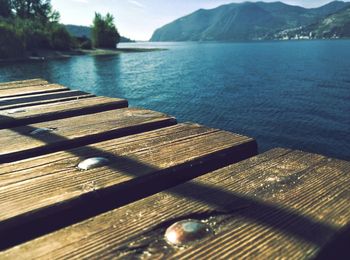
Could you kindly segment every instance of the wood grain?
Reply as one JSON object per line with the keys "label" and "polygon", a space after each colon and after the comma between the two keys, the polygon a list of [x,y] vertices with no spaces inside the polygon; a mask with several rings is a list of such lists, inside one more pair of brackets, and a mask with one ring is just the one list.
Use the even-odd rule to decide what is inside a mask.
{"label": "wood grain", "polygon": [[16,87],[4,89],[0,87],[0,99],[3,98],[15,97],[29,95],[39,94],[57,92],[61,91],[68,90],[68,88],[57,84],[48,84],[44,85],[27,86],[21,87]]}
{"label": "wood grain", "polygon": [[37,86],[49,84],[49,82],[45,80],[41,79],[31,79],[29,80],[14,81],[8,82],[4,82],[0,83],[0,88],[1,90],[15,88],[20,87],[24,87]]}
{"label": "wood grain", "polygon": [[86,114],[88,114],[120,108],[128,107],[128,102],[124,99],[101,97],[92,97],[87,99],[81,99],[70,101],[54,103],[49,104],[25,107],[13,110],[14,109],[4,110],[0,111],[0,129],[9,128],[23,125],[30,124],[64,118]]}
{"label": "wood grain", "polygon": [[76,91],[70,90],[72,91],[62,91],[55,93],[36,94],[18,97],[2,98],[0,100],[0,110],[14,109],[23,107],[28,106],[40,105],[45,104],[71,100],[76,100],[78,99],[92,97],[93,95],[80,91]]}
{"label": "wood grain", "polygon": [[[8,162],[32,157],[43,154],[71,148],[117,137],[124,136],[174,124],[175,119],[159,112],[134,108],[130,109],[121,109],[62,119],[13,128],[0,130],[0,142],[3,146],[0,150],[0,162]],[[50,129],[51,131],[34,134],[38,129]]]}
{"label": "wood grain", "polygon": [[[250,138],[192,124],[178,125],[136,135],[112,140],[88,146],[8,164],[0,165],[0,233],[15,234],[15,239],[27,232],[34,235],[28,226],[35,227],[37,233],[39,228],[30,222],[37,221],[41,227],[64,224],[64,219],[82,218],[84,213],[87,209],[97,211],[124,204],[148,194],[157,192],[163,189],[192,178],[202,173],[203,169],[209,169],[225,163],[230,163],[241,160],[256,154],[257,150],[255,141]],[[111,163],[103,167],[86,171],[77,170],[78,163],[85,158],[103,156],[109,159]],[[3,245],[9,242],[10,235],[1,240]],[[132,118],[136,116],[141,111],[134,111]],[[19,227],[26,224],[26,228]],[[20,228],[20,232],[13,231]],[[70,209],[71,213],[65,213]]]}
{"label": "wood grain", "polygon": [[[13,248],[0,254],[2,259],[111,259],[158,258],[171,259],[253,259],[313,259],[326,244],[337,238],[337,234],[350,223],[349,200],[350,163],[313,154],[283,149],[275,149],[239,163],[218,170],[181,185],[123,207],[111,211]],[[184,248],[177,248],[167,244],[163,239],[164,230],[174,222],[190,218],[205,221],[214,230],[214,234],[193,243]]]}

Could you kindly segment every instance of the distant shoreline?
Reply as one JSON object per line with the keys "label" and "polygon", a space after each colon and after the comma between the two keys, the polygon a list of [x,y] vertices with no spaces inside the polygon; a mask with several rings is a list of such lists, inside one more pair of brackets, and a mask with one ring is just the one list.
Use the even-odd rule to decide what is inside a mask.
{"label": "distant shoreline", "polygon": [[95,56],[112,55],[116,55],[124,53],[135,53],[144,52],[163,51],[168,49],[160,48],[120,48],[116,49],[100,49],[84,50],[82,49],[66,51],[48,50],[37,50],[27,54],[26,56],[19,58],[0,59],[0,63],[12,62],[27,61],[42,61],[55,59],[59,59],[70,58],[76,56],[82,56],[86,55]]}
{"label": "distant shoreline", "polygon": [[329,38],[301,39],[290,39],[286,40],[280,39],[273,39],[253,40],[205,40],[195,41],[197,40],[179,41],[151,41],[145,43],[148,43],[160,44],[163,43],[249,43],[270,42],[302,42],[311,41],[309,42],[316,41],[335,41],[350,40],[350,37],[345,37],[341,38]]}

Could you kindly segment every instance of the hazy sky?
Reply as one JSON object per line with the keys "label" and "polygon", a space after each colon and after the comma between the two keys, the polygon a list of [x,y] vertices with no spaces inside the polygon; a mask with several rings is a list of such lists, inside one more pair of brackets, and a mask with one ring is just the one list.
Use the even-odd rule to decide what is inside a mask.
{"label": "hazy sky", "polygon": [[[200,8],[210,9],[223,4],[235,2],[244,2],[244,0],[155,0],[52,0],[53,7],[61,13],[61,22],[65,24],[87,25],[91,25],[95,10],[105,15],[108,11],[114,15],[116,24],[119,31],[123,36],[138,40],[149,40],[154,30],[180,17],[188,14]],[[330,0],[282,0],[282,2],[289,4],[307,7],[317,7],[332,1]],[[277,0],[263,0],[266,2],[273,2]]]}

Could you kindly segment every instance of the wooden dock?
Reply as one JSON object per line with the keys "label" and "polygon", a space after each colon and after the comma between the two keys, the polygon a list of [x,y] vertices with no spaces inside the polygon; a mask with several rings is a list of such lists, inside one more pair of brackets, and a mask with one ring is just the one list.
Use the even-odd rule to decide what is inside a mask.
{"label": "wooden dock", "polygon": [[[346,254],[349,239],[350,211],[350,162],[333,159],[319,155],[279,148],[257,155],[257,142],[252,138],[191,123],[178,123],[173,117],[157,112],[139,108],[128,108],[128,102],[123,99],[96,96],[38,79],[0,83],[0,259],[209,259],[238,259],[242,258],[277,259],[335,259],[342,254]],[[197,231],[187,235],[188,227],[198,227]],[[179,234],[172,231],[175,226],[184,227]],[[180,233],[179,244],[174,243]]]}

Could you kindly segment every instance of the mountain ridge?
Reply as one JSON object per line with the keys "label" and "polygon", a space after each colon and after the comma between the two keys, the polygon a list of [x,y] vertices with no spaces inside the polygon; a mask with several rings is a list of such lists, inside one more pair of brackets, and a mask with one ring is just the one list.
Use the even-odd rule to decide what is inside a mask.
{"label": "mountain ridge", "polygon": [[180,18],[157,29],[153,34],[150,41],[235,41],[258,40],[270,39],[275,33],[291,29],[307,26],[318,22],[328,16],[345,8],[350,6],[350,2],[334,1],[317,8],[306,8],[298,6],[288,5],[281,2],[274,2],[270,3],[262,2],[247,2],[222,5],[212,9],[200,9],[190,14]]}

